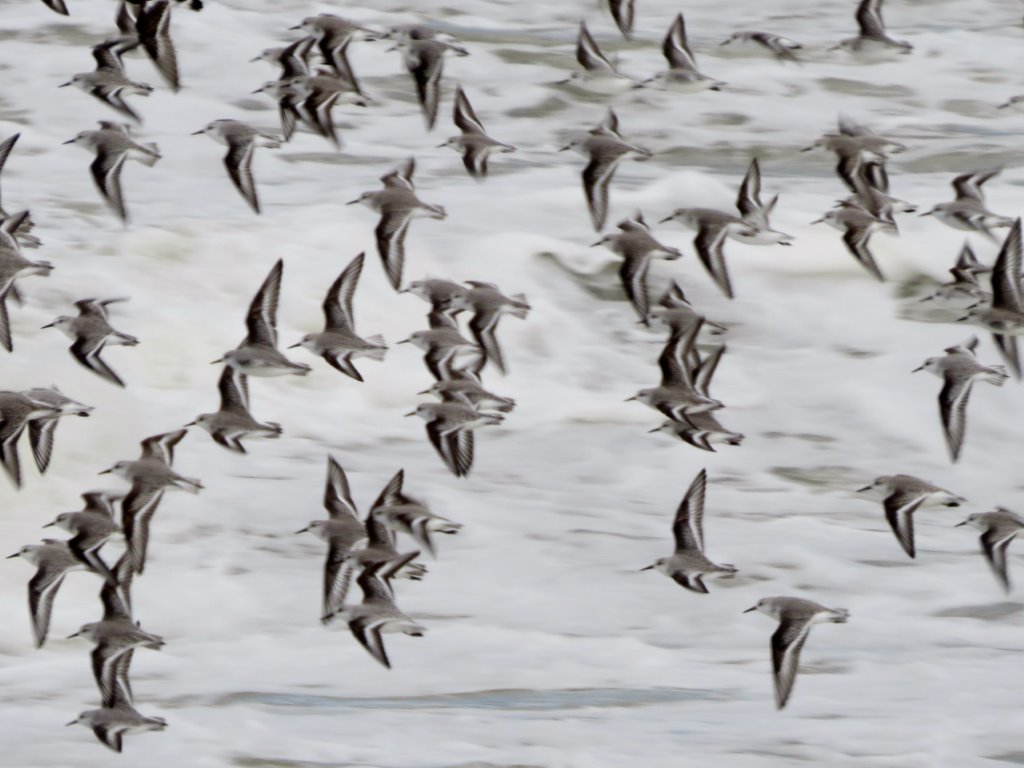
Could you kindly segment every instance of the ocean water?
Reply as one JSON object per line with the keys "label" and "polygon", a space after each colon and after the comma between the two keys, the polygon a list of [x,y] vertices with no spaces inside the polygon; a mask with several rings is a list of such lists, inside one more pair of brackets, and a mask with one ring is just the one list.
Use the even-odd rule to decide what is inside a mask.
{"label": "ocean water", "polygon": [[[275,260],[286,261],[279,321],[282,345],[320,328],[323,291],[358,251],[368,254],[354,306],[360,333],[383,333],[391,347],[385,362],[359,361],[361,385],[297,349],[292,357],[315,366],[309,377],[252,381],[253,415],[282,423],[286,434],[235,456],[198,431],[180,445],[175,469],[204,481],[202,495],[168,494],[154,522],[147,573],[135,582],[135,614],[167,647],[136,654],[131,673],[139,711],[168,718],[167,732],[126,738],[124,759],[143,766],[361,768],[696,766],[982,766],[1023,764],[1020,652],[1024,649],[1024,601],[1001,593],[971,533],[954,523],[998,504],[1021,510],[1020,450],[1024,400],[1019,383],[974,388],[962,461],[949,464],[937,415],[938,379],[911,369],[972,333],[960,325],[906,319],[917,297],[946,275],[965,237],[930,218],[900,216],[901,237],[878,234],[870,244],[890,282],[877,284],[848,256],[835,230],[811,223],[845,193],[825,152],[801,152],[843,112],[910,148],[890,163],[894,194],[927,208],[950,197],[953,174],[1004,165],[985,190],[992,210],[1014,216],[1024,210],[1024,114],[994,107],[1023,90],[1021,3],[1009,0],[888,0],[890,33],[915,45],[912,55],[867,65],[828,48],[855,31],[852,0],[637,1],[636,39],[625,43],[596,2],[378,1],[358,7],[292,0],[209,0],[204,12],[173,14],[184,89],[173,95],[144,58],[129,58],[128,74],[157,87],[150,98],[131,100],[146,119],[139,138],[158,143],[164,158],[152,169],[129,163],[122,178],[133,222],[123,228],[99,200],[88,174],[89,155],[62,142],[114,114],[85,94],[56,86],[93,65],[87,47],[112,31],[114,2],[70,0],[71,18],[55,16],[35,0],[0,1],[0,137],[22,132],[2,180],[6,209],[31,208],[53,276],[22,280],[26,305],[10,307],[16,352],[3,358],[4,389],[56,384],[96,409],[91,418],[62,421],[49,474],[39,478],[23,448],[24,489],[0,481],[0,538],[11,552],[45,534],[39,527],[106,482],[96,472],[137,453],[140,438],[176,428],[217,405],[215,358],[242,338],[246,305]],[[628,138],[656,153],[648,163],[623,162],[612,185],[609,225],[640,208],[652,222],[685,205],[731,206],[749,158],[761,158],[765,195],[782,194],[772,223],[797,238],[792,248],[726,246],[737,299],[724,300],[696,260],[689,231],[664,223],[654,233],[686,256],[652,268],[652,295],[677,278],[699,311],[731,328],[713,394],[728,404],[721,421],[747,438],[712,455],[652,433],[658,414],[624,398],[657,381],[662,331],[641,329],[617,285],[615,256],[597,247],[580,188],[581,158],[557,149],[598,121],[612,104]],[[417,350],[394,343],[424,326],[425,303],[389,289],[373,248],[374,213],[346,205],[405,157],[416,156],[418,195],[447,208],[448,220],[412,223],[404,278],[484,279],[529,297],[528,320],[503,319],[499,333],[511,373],[486,372],[486,385],[520,404],[503,426],[479,432],[473,474],[457,480],[442,467],[418,419],[404,419],[430,381]],[[265,213],[255,218],[225,178],[220,145],[188,133],[227,116],[276,130],[276,105],[252,91],[276,72],[251,57],[290,38],[286,28],[325,10],[377,27],[427,20],[458,36],[472,55],[448,60],[439,125],[427,134],[399,55],[378,42],[352,45],[352,63],[375,103],[335,110],[346,145],[341,153],[304,131],[279,150],[257,150],[254,168]],[[425,638],[387,637],[393,670],[379,667],[342,627],[318,624],[323,543],[293,532],[320,516],[325,457],[330,453],[344,466],[363,512],[397,468],[405,468],[407,490],[465,528],[443,540],[425,581],[397,584],[400,607],[429,628]],[[62,725],[98,703],[85,641],[61,639],[100,614],[95,577],[71,573],[57,598],[48,645],[33,650],[24,593],[31,569],[17,558],[0,563],[0,765],[89,768],[116,760],[85,728]],[[730,84],[722,93],[629,92],[606,97],[555,84],[574,68],[574,39],[580,18],[626,73],[647,77],[663,67],[659,41],[680,9],[701,70]],[[851,610],[850,623],[814,628],[788,709],[773,709],[766,616],[740,613],[763,596],[793,594]],[[709,470],[706,530],[710,558],[741,570],[698,596],[641,567],[669,553],[671,516],[694,473]],[[60,333],[39,328],[83,297],[131,297],[111,309],[114,325],[143,342],[103,354],[129,384],[122,392],[75,364]],[[966,507],[917,514],[917,560],[899,550],[878,505],[853,494],[879,474],[917,474],[970,499]],[[494,157],[486,184],[473,182],[449,149],[451,94],[459,81],[492,135],[520,152]],[[806,44],[801,67],[717,46],[741,27],[778,32]],[[971,237],[980,258],[992,261],[997,245]],[[999,362],[983,332],[980,359]],[[1011,574],[1024,565],[1011,545]]]}

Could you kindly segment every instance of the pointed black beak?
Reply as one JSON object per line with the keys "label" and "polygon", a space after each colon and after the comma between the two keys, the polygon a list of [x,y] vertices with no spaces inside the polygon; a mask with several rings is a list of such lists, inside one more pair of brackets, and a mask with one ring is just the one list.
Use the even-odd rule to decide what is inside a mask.
{"label": "pointed black beak", "polygon": [[206,132],[204,130],[201,130],[193,132],[189,135],[201,135]]}
{"label": "pointed black beak", "polygon": [[21,556],[19,552],[8,556],[7,555],[5,559],[11,559],[16,558]]}
{"label": "pointed black beak", "polygon": [[309,526],[294,532],[295,535],[299,534],[310,531],[309,530]]}
{"label": "pointed black beak", "polygon": [[860,488],[856,490],[857,493],[864,492],[869,490],[873,487],[871,485]]}
{"label": "pointed black beak", "polygon": [[757,610],[757,606],[756,605],[743,611],[742,613],[748,613]]}

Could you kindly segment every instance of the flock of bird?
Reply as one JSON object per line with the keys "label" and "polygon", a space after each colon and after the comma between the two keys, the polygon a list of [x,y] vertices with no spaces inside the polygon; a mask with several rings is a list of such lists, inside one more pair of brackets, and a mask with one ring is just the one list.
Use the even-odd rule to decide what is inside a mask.
{"label": "flock of bird", "polygon": [[[131,584],[144,573],[151,522],[166,491],[201,492],[203,483],[173,470],[174,449],[194,425],[230,451],[245,455],[244,440],[280,437],[282,425],[258,421],[251,413],[249,378],[309,374],[311,365],[290,360],[280,349],[276,321],[285,263],[279,259],[258,289],[245,316],[246,338],[218,359],[220,407],[177,430],[144,439],[139,459],[119,461],[106,470],[131,484],[127,494],[86,491],[82,510],[60,514],[51,524],[72,534],[69,540],[46,539],[14,553],[37,567],[28,589],[34,643],[44,645],[57,592],[67,572],[86,569],[100,577],[103,616],[74,634],[93,642],[92,669],[103,704],[71,722],[86,724],[107,747],[120,751],[125,733],[164,729],[166,721],[136,711],[128,671],[138,648],[159,650],[164,642],[132,619]],[[429,441],[448,470],[462,478],[473,468],[475,429],[502,423],[516,402],[484,387],[483,369],[509,370],[496,331],[503,315],[526,318],[531,307],[523,294],[507,295],[494,283],[431,278],[404,283],[405,241],[412,218],[445,219],[445,208],[419,200],[414,184],[415,160],[410,158],[380,178],[382,187],[352,199],[378,213],[375,245],[392,289],[429,303],[426,328],[401,341],[422,349],[432,384],[418,394],[437,397],[405,415],[423,418]],[[459,41],[425,24],[372,30],[325,12],[292,26],[301,36],[286,46],[265,50],[255,58],[281,67],[280,77],[257,90],[278,102],[281,135],[232,119],[217,119],[198,131],[227,146],[224,164],[234,186],[255,213],[261,212],[251,165],[255,147],[280,148],[301,127],[342,147],[331,111],[340,104],[372,106],[346,55],[354,40],[390,40],[402,53],[428,131],[438,119],[445,56],[471,54]],[[375,660],[391,667],[381,634],[395,632],[420,637],[426,629],[398,608],[392,579],[423,579],[422,551],[435,556],[434,533],[456,534],[460,527],[404,492],[404,471],[399,469],[361,518],[343,467],[329,455],[324,503],[329,517],[302,528],[327,543],[320,618],[325,624],[340,619]],[[999,386],[1022,373],[1015,337],[1024,334],[1021,220],[992,213],[981,188],[1000,171],[990,168],[954,178],[955,199],[924,213],[953,228],[995,239],[994,229],[1010,228],[993,266],[983,266],[966,243],[952,272],[954,280],[921,300],[991,332],[1007,367],[978,362],[976,336],[919,366],[943,379],[938,405],[951,461],[959,460],[965,436],[967,399],[976,380]],[[659,243],[640,210],[597,241],[623,260],[619,272],[626,297],[643,326],[659,323],[669,331],[659,359],[661,383],[629,397],[659,412],[664,421],[655,428],[705,452],[745,439],[717,421],[724,404],[710,395],[711,380],[727,347],[701,343],[701,333],[723,334],[727,328],[700,315],[674,280],[653,308],[647,282],[651,259],[677,260],[682,251]],[[849,194],[819,220],[840,230],[845,248],[874,278],[885,279],[868,243],[875,232],[898,233],[897,214],[914,213],[915,206],[891,195],[886,161],[906,147],[842,116],[837,130],[810,145],[835,154],[837,175]],[[170,28],[172,0],[122,0],[116,16],[117,32],[91,48],[96,67],[67,81],[138,125],[143,119],[127,99],[149,95],[153,86],[129,78],[123,56],[141,47],[170,89],[182,87]],[[694,230],[693,248],[715,286],[730,300],[735,294],[724,251],[728,239],[758,246],[789,245],[795,237],[772,228],[769,219],[780,197],[761,200],[761,166],[755,157],[739,187],[735,213],[708,208],[676,208],[660,220]],[[589,89],[660,88],[689,92],[728,87],[698,70],[681,12],[674,19],[661,46],[669,68],[641,81],[620,73],[581,22],[575,54],[580,68],[566,81]],[[16,488],[22,483],[17,447],[25,430],[40,473],[48,469],[58,420],[67,415],[88,416],[92,409],[53,388],[0,393],[0,459]],[[323,298],[324,328],[290,345],[314,353],[347,377],[362,382],[355,359],[383,360],[388,348],[382,335],[358,335],[352,304],[364,264],[361,252],[339,274]],[[801,651],[814,622],[847,622],[849,612],[795,597],[769,597],[752,606],[780,622],[770,641],[776,705],[784,707],[794,686]],[[593,228],[605,230],[612,177],[622,159],[650,160],[655,154],[625,138],[614,109],[598,125],[564,147],[586,157],[581,184]],[[688,488],[673,520],[674,553],[650,565],[692,592],[708,593],[705,576],[736,574],[735,566],[715,564],[705,556],[703,521],[707,476],[703,469]],[[156,145],[137,141],[130,125],[104,121],[68,141],[96,153],[90,171],[100,195],[120,221],[129,220],[120,177],[129,156],[151,166],[162,158]],[[139,345],[138,338],[112,328],[109,307],[123,298],[76,300],[77,315],[58,317],[47,325],[69,336],[74,360],[115,386],[126,384],[100,356],[107,345]],[[13,350],[6,299],[21,300],[15,281],[52,272],[52,263],[27,258],[22,250],[40,247],[28,210],[9,214],[0,209],[0,344]],[[913,513],[929,505],[961,506],[966,500],[916,477],[882,476],[861,491],[881,495],[887,520],[905,553],[915,558]],[[517,149],[490,137],[461,85],[454,95],[453,120],[460,133],[440,145],[458,150],[470,177],[486,179],[489,156]],[[1024,521],[1007,509],[970,515],[962,524],[981,529],[981,546],[1001,585],[1010,590],[1005,551]],[[855,12],[860,34],[835,46],[856,55],[908,54],[912,46],[887,36],[878,0],[862,0]],[[799,63],[800,44],[769,32],[741,31],[722,43],[763,48],[784,63]],[[612,16],[624,36],[630,38],[636,9],[630,0],[610,0]],[[126,547],[111,567],[100,553],[105,543],[123,534]],[[396,534],[410,535],[419,549],[400,552]],[[0,142],[0,170],[19,137]],[[353,577],[363,594],[360,603],[346,601]],[[54,12],[69,14],[64,0],[43,0]],[[470,339],[459,328],[465,312]],[[978,277],[990,272],[991,291]]]}

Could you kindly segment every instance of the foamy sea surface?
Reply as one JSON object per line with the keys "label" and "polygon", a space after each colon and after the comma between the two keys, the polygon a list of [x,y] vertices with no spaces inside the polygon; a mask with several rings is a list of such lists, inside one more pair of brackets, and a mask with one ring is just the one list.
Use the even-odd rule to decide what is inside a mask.
{"label": "foamy sea surface", "polygon": [[[150,98],[131,100],[146,120],[137,136],[158,143],[164,158],[152,169],[129,163],[122,179],[133,222],[124,229],[101,203],[87,171],[90,155],[61,142],[115,114],[85,94],[56,86],[93,65],[87,47],[112,32],[115,2],[68,0],[72,15],[63,19],[33,0],[0,1],[0,137],[22,132],[3,176],[4,207],[31,208],[53,276],[20,281],[27,303],[11,307],[15,354],[1,357],[3,389],[59,384],[68,395],[97,407],[91,418],[62,420],[49,474],[39,477],[23,445],[24,489],[0,480],[0,538],[11,553],[46,534],[39,526],[79,505],[79,492],[114,485],[96,472],[137,453],[140,438],[176,428],[217,406],[215,359],[241,339],[246,304],[276,259],[286,261],[279,322],[282,345],[320,328],[323,291],[359,250],[368,256],[354,305],[360,333],[382,333],[391,347],[385,362],[358,361],[366,383],[355,383],[298,349],[292,357],[315,366],[309,377],[251,381],[254,416],[283,423],[285,435],[235,456],[198,431],[180,445],[175,469],[205,482],[202,495],[168,494],[155,518],[146,573],[135,582],[135,615],[168,646],[135,654],[131,677],[139,711],[168,718],[167,731],[127,737],[121,758],[66,721],[98,705],[85,641],[62,639],[100,614],[95,576],[70,573],[57,599],[48,645],[33,650],[24,589],[33,570],[19,559],[0,561],[0,765],[291,768],[607,767],[976,766],[1024,764],[1021,658],[1024,612],[1019,590],[1004,597],[980,554],[976,532],[952,527],[970,512],[1024,505],[1020,470],[1024,397],[1019,383],[974,388],[962,461],[949,464],[937,416],[938,379],[911,369],[973,332],[961,325],[907,319],[909,305],[947,274],[965,237],[931,218],[900,216],[901,236],[875,235],[871,246],[890,281],[879,285],[849,257],[834,229],[809,224],[845,193],[825,152],[800,153],[843,112],[910,148],[890,163],[894,194],[928,208],[951,197],[955,173],[1004,165],[986,188],[991,209],[1014,217],[1024,211],[1024,114],[994,107],[1023,90],[1021,4],[1007,0],[888,0],[890,34],[915,45],[912,55],[865,65],[828,48],[855,31],[852,0],[637,1],[636,40],[624,43],[603,6],[586,2],[378,1],[360,6],[286,0],[210,0],[201,14],[176,9],[173,22],[184,88],[171,94],[145,58],[129,56],[128,74],[157,87]],[[747,439],[709,454],[654,434],[659,415],[624,398],[657,381],[662,331],[641,329],[617,285],[615,256],[597,247],[580,188],[581,158],[556,150],[616,107],[625,136],[657,153],[648,163],[623,162],[612,186],[609,225],[640,208],[652,222],[685,205],[729,209],[750,157],[760,157],[766,194],[782,194],[772,224],[797,238],[793,248],[726,246],[737,299],[724,300],[696,260],[689,231],[669,223],[654,233],[686,256],[652,268],[652,295],[676,277],[700,312],[731,327],[713,394],[728,404],[721,421]],[[527,296],[534,310],[525,322],[506,317],[498,330],[511,373],[485,372],[485,384],[520,403],[505,425],[478,433],[476,464],[468,480],[451,477],[428,443],[420,419],[404,419],[431,381],[417,349],[394,343],[425,326],[425,303],[389,289],[374,251],[374,213],[348,203],[408,155],[417,157],[417,194],[448,209],[447,221],[414,221],[408,237],[405,278],[482,279]],[[188,133],[226,116],[277,130],[276,104],[252,91],[277,73],[250,57],[290,39],[286,28],[317,12],[336,12],[373,27],[430,20],[461,39],[472,55],[448,60],[438,128],[427,134],[400,57],[380,43],[354,43],[351,62],[376,103],[336,109],[344,151],[304,131],[279,150],[257,150],[254,168],[265,213],[256,218],[228,183],[220,145]],[[343,464],[362,512],[397,468],[406,469],[406,490],[465,528],[438,541],[440,556],[422,583],[398,582],[399,606],[429,628],[425,637],[387,636],[393,670],[379,667],[341,626],[318,624],[323,543],[297,530],[319,516],[326,454]],[[694,95],[641,90],[606,98],[555,84],[574,68],[574,39],[580,18],[626,73],[646,77],[663,67],[659,41],[681,9],[700,68],[730,87]],[[850,624],[814,628],[788,709],[773,709],[766,616],[740,613],[762,596],[797,595],[851,610]],[[741,571],[698,596],[641,567],[669,553],[671,515],[699,468],[708,469],[707,554]],[[114,325],[143,342],[104,353],[129,386],[116,389],[74,363],[62,334],[39,328],[85,296],[132,298],[111,308]],[[902,554],[877,504],[852,493],[879,474],[913,473],[969,498],[968,506],[917,514],[917,560]],[[494,157],[486,184],[468,178],[456,153],[436,146],[451,134],[451,95],[459,81],[491,134],[521,151]],[[803,67],[717,47],[742,27],[778,32],[805,44]],[[1011,544],[1009,570],[1024,582],[1024,556]],[[971,238],[982,261],[993,260],[997,245]],[[999,362],[988,335],[982,332],[981,360]]]}

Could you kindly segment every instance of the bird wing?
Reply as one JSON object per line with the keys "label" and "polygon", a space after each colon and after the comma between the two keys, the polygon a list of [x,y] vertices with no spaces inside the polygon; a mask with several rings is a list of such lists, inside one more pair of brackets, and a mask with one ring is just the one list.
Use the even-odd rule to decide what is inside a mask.
{"label": "bird wing", "polygon": [[453,111],[453,119],[456,126],[464,133],[485,134],[484,126],[476,114],[472,106],[461,87],[457,86]]}
{"label": "bird wing", "polygon": [[706,486],[706,470],[702,469],[693,480],[682,500],[677,510],[673,523],[673,534],[677,551],[690,550],[704,551],[703,526],[703,517]]}
{"label": "bird wing", "polygon": [[703,265],[723,293],[730,299],[734,296],[724,254],[724,243],[727,233],[725,226],[705,226],[700,229],[694,240],[694,246]]}
{"label": "bird wing", "polygon": [[389,670],[391,666],[382,640],[379,624],[370,618],[353,620],[349,625],[351,632],[355,638],[370,654],[374,658]]}
{"label": "bird wing", "polygon": [[251,138],[230,143],[224,159],[224,164],[231,180],[238,191],[253,210],[258,214],[260,210],[254,179],[251,167],[255,141]]}
{"label": "bird wing", "polygon": [[405,251],[404,242],[411,218],[411,212],[406,209],[383,213],[375,231],[378,250],[381,259],[387,276],[390,283],[395,290],[399,289],[404,266]]}
{"label": "bird wing", "polygon": [[349,484],[344,470],[332,456],[328,456],[328,465],[323,504],[328,512],[330,518],[335,520],[348,519],[358,522],[359,518],[356,506],[352,499]]}
{"label": "bird wing", "polygon": [[265,344],[273,347],[277,346],[277,333],[276,322],[283,270],[283,260],[279,259],[275,264],[254,297],[249,307],[246,320],[248,334],[245,344]]}
{"label": "bird wing", "polygon": [[640,317],[643,324],[648,325],[650,312],[647,279],[650,261],[649,256],[645,255],[639,257],[625,258],[620,266],[619,273],[623,288],[632,306]]}
{"label": "bird wing", "polygon": [[808,637],[811,625],[808,620],[796,620],[784,618],[771,638],[771,645],[776,706],[779,710],[785,706],[793,687],[798,669],[800,653]]}
{"label": "bird wing", "polygon": [[913,559],[916,555],[914,536],[913,514],[921,505],[926,497],[922,494],[910,491],[896,491],[885,498],[883,503],[886,519],[902,548]]}
{"label": "bird wing", "polygon": [[323,306],[327,330],[344,330],[355,333],[355,324],[352,303],[364,263],[364,253],[359,253],[346,267],[328,290]]}
{"label": "bird wing", "polygon": [[30,444],[35,462],[40,473],[45,473],[50,462],[53,448],[55,431],[58,419],[54,418],[44,418],[31,420],[28,425]]}
{"label": "bird wing", "polygon": [[121,173],[126,157],[126,152],[108,153],[101,151],[90,165],[90,169],[95,185],[103,198],[122,221],[127,221],[128,217],[121,186]]}
{"label": "bird wing", "polygon": [[694,57],[688,46],[684,19],[682,13],[678,13],[663,41],[662,50],[664,56],[668,62],[670,69],[683,70],[695,73],[698,72]]}
{"label": "bird wing", "polygon": [[71,354],[82,366],[92,371],[101,377],[120,387],[125,387],[123,380],[99,357],[106,341],[106,337],[87,337],[83,336],[76,339],[70,347]]}
{"label": "bird wing", "polygon": [[957,462],[961,450],[966,428],[966,409],[973,381],[969,378],[957,380],[947,373],[944,379],[944,384],[938,396],[941,418],[947,447],[952,461]]}

